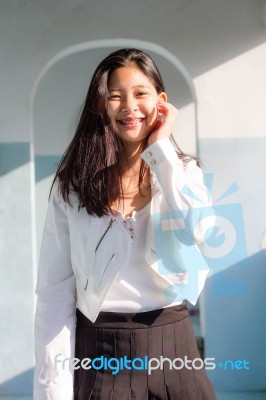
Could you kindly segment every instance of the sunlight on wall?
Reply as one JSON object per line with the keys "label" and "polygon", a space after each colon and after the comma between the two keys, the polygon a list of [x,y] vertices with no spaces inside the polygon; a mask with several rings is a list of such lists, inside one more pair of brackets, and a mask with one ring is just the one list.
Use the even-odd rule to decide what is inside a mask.
{"label": "sunlight on wall", "polygon": [[198,102],[198,132],[199,138],[219,138],[266,137],[266,123],[265,114],[266,94],[265,90],[266,78],[264,63],[266,51],[266,43],[257,47],[234,58],[199,76],[194,79]]}

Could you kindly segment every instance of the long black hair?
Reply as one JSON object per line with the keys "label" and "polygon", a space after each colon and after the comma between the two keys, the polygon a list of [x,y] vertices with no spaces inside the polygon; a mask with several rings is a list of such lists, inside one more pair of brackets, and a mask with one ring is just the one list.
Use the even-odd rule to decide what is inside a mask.
{"label": "long black hair", "polygon": [[[165,91],[161,75],[156,65],[150,56],[141,50],[130,48],[125,48],[116,51],[107,56],[98,66],[93,74],[84,105],[74,137],[60,160],[51,188],[50,194],[56,179],[60,179],[60,189],[63,199],[71,205],[69,198],[70,184],[79,197],[79,207],[85,207],[88,213],[100,217],[109,213],[111,204],[122,197],[123,192],[121,178],[121,171],[118,161],[118,155],[123,153],[125,144],[119,138],[107,114],[108,98],[108,81],[112,72],[119,68],[132,64],[138,67],[151,81],[158,94]],[[139,175],[139,189],[148,166],[142,160]],[[147,144],[147,137],[142,143],[143,151]]]}

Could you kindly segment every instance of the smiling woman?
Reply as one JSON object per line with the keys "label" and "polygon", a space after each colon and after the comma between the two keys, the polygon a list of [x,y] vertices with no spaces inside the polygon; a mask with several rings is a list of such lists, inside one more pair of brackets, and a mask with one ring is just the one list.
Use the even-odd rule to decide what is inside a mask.
{"label": "smiling woman", "polygon": [[124,67],[119,68],[112,72],[108,81],[108,89],[109,93],[107,113],[112,124],[113,128],[117,135],[125,144],[125,152],[120,154],[119,162],[122,167],[121,181],[123,194],[123,203],[118,199],[112,203],[112,210],[120,211],[125,216],[130,216],[133,210],[138,210],[143,208],[151,199],[151,193],[149,181],[150,177],[146,168],[143,178],[143,182],[139,182],[139,171],[142,160],[138,157],[141,152],[143,143],[159,123],[158,119],[160,111],[160,102],[166,101],[167,97],[165,92],[158,93],[149,78],[138,68],[136,64],[132,63]]}
{"label": "smiling woman", "polygon": [[[101,62],[94,73],[76,132],[58,167],[52,186],[40,254],[37,290],[38,299],[35,322],[36,364],[34,384],[34,400],[80,400],[89,399],[108,400],[137,399],[184,400],[213,400],[216,396],[203,368],[179,369],[174,370],[165,366],[148,375],[147,370],[132,371],[126,368],[113,375],[105,369],[81,368],[74,371],[71,359],[96,358],[140,359],[145,356],[154,359],[169,358],[198,359],[199,354],[186,306],[188,298],[194,305],[199,295],[199,285],[191,286],[203,272],[198,268],[199,253],[198,244],[204,242],[204,234],[213,222],[211,217],[199,233],[190,222],[197,222],[195,208],[209,207],[209,196],[196,160],[177,153],[170,140],[178,112],[176,108],[168,102],[161,76],[153,60],[141,50],[126,48],[112,53]],[[155,221],[163,212],[171,226],[172,216],[181,211],[185,214],[182,229],[173,227],[166,243],[163,236],[165,232]],[[158,234],[168,249],[160,253],[157,241]],[[186,256],[182,258],[181,243],[186,244],[189,237]],[[67,368],[58,363],[58,354],[60,359],[69,361]],[[196,196],[190,197],[183,193],[184,186]]]}
{"label": "smiling woman", "polygon": [[[116,125],[120,138],[127,142],[135,142],[136,150],[143,139],[149,135],[154,128],[158,120],[159,109],[158,105],[160,101],[166,101],[167,97],[165,92],[158,93],[149,78],[134,64],[130,64],[126,67],[120,68],[113,72],[109,78],[108,87],[110,95],[108,105],[108,114],[114,126]],[[134,148],[131,144],[131,152]]]}

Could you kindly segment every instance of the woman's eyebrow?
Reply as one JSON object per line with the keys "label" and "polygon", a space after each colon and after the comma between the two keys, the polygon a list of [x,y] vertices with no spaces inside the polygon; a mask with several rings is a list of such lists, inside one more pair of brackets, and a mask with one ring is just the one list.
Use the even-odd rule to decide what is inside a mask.
{"label": "woman's eyebrow", "polygon": [[[132,86],[132,88],[144,88],[148,89],[151,87],[144,85],[134,85],[136,86]],[[116,91],[122,91],[125,89],[119,88],[113,88],[109,90],[109,92]]]}

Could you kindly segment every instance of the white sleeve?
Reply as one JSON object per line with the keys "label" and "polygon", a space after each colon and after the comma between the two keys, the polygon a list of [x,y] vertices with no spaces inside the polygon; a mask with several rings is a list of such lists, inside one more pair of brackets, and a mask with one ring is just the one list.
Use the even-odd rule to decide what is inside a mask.
{"label": "white sleeve", "polygon": [[[181,212],[185,223],[185,229],[179,229],[181,225],[174,231],[183,244],[190,245],[202,243],[210,236],[215,223],[215,219],[214,212],[211,206],[211,200],[207,189],[204,183],[202,171],[198,166],[194,159],[184,164],[175,151],[174,147],[169,139],[160,139],[148,147],[141,155],[152,171],[156,176],[156,178],[164,194],[170,210],[173,212],[173,221],[175,213]],[[177,217],[174,223],[179,224]]]}
{"label": "white sleeve", "polygon": [[38,297],[35,318],[35,348],[36,364],[34,374],[33,400],[73,400],[73,371],[68,360],[74,358],[76,315],[76,288],[75,277],[72,270],[68,221],[65,202],[60,198],[58,181],[57,179],[53,187],[47,211],[40,252],[36,293]]}

